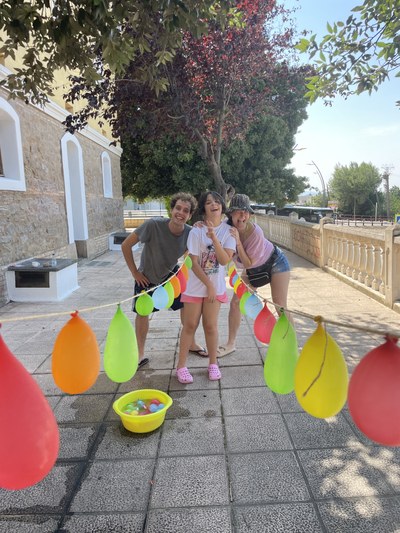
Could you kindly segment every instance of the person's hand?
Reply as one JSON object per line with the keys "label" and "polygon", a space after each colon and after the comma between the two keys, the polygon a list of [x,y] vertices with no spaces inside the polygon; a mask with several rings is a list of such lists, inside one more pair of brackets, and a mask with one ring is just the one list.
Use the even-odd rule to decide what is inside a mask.
{"label": "person's hand", "polygon": [[146,276],[142,273],[142,272],[138,271],[137,272],[134,276],[135,280],[139,286],[143,287],[147,287],[150,283]]}
{"label": "person's hand", "polygon": [[234,237],[236,241],[236,245],[240,244],[240,236],[238,231],[237,228],[233,227],[230,230],[230,234]]}
{"label": "person's hand", "polygon": [[205,226],[205,222],[203,221],[198,221],[192,226],[195,228],[201,228]]}
{"label": "person's hand", "polygon": [[207,298],[210,303],[212,303],[216,301],[216,290],[213,284],[210,284],[207,289],[208,293]]}
{"label": "person's hand", "polygon": [[205,220],[205,225],[207,228],[206,236],[212,240],[214,242],[215,242],[216,236],[214,231],[214,227],[212,222],[207,220],[206,222]]}

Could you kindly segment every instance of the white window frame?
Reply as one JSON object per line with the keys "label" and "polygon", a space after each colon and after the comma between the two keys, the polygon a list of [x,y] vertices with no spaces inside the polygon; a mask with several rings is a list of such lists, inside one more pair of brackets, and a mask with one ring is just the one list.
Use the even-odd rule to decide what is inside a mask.
{"label": "white window frame", "polygon": [[111,160],[109,154],[104,150],[101,155],[102,176],[103,178],[103,193],[105,198],[113,198],[112,183],[112,175]]}
{"label": "white window frame", "polygon": [[4,98],[0,97],[0,144],[4,176],[0,176],[0,190],[26,191],[25,174],[24,169],[22,143],[19,117],[14,109]]}

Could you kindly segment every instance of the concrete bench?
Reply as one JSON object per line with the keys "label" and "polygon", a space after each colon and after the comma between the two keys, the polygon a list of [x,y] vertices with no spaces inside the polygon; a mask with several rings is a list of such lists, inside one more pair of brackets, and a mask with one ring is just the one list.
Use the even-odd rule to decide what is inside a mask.
{"label": "concrete bench", "polygon": [[109,250],[120,251],[121,251],[121,245],[124,240],[128,237],[130,233],[125,231],[126,232],[115,232],[109,235]]}
{"label": "concrete bench", "polygon": [[23,302],[58,301],[62,300],[79,288],[77,276],[77,261],[68,259],[58,259],[53,267],[51,259],[43,258],[33,259],[20,262],[14,265],[9,266],[6,272],[6,278],[9,297],[12,301]]}
{"label": "concrete bench", "polygon": [[[121,245],[123,242],[131,233],[130,231],[126,231],[122,232],[115,232],[109,235],[109,250],[117,251],[121,251]],[[134,250],[138,249],[139,245],[139,243],[138,243],[133,247],[133,251]]]}

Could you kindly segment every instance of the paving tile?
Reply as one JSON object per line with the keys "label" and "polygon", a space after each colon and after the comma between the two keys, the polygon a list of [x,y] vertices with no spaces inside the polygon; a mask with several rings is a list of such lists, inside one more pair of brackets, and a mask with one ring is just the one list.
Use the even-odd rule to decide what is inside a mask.
{"label": "paving tile", "polygon": [[283,413],[294,412],[300,412],[304,413],[304,410],[298,402],[296,396],[294,392],[284,395],[276,394],[276,398],[278,402]]}
{"label": "paving tile", "polygon": [[24,514],[39,515],[58,514],[64,511],[65,501],[66,497],[74,487],[82,468],[82,464],[56,464],[47,476],[37,484],[28,488],[16,491],[12,491],[0,489],[0,512],[3,515],[15,515]]}
{"label": "paving tile", "polygon": [[104,394],[102,395],[82,395],[64,396],[57,405],[54,411],[56,418],[58,422],[74,422],[78,423],[99,422],[103,420],[112,400],[113,396]]}
{"label": "paving tile", "polygon": [[229,455],[229,464],[233,501],[235,505],[240,504],[247,504],[270,503],[294,501],[298,502],[309,500],[310,496],[299,466],[293,452],[275,452]]}
{"label": "paving tile", "polygon": [[266,387],[246,387],[248,388],[228,389],[222,389],[221,393],[223,410],[225,416],[236,415],[259,414],[268,413],[280,413],[280,409],[274,394]]}
{"label": "paving tile", "polygon": [[234,507],[235,533],[320,533],[324,532],[314,507],[311,503],[290,503],[292,504]]}
{"label": "paving tile", "polygon": [[360,448],[352,448],[317,450],[303,450],[298,452],[299,459],[303,467],[315,498],[329,498],[334,497],[338,498],[368,496],[389,495],[394,493],[392,489],[379,468],[383,469],[389,466],[384,460],[376,457],[374,451],[360,445]]}
{"label": "paving tile", "polygon": [[77,425],[72,427],[67,425],[63,425],[59,424],[60,442],[60,447],[58,459],[79,459],[84,460],[87,456],[91,447],[93,444],[98,431],[98,427],[93,425]]}
{"label": "paving tile", "polygon": [[170,369],[166,370],[159,370],[153,369],[150,361],[150,364],[143,367],[136,372],[132,379],[119,385],[118,393],[125,393],[141,389],[153,389],[167,391],[170,379],[171,371]]}
{"label": "paving tile", "polygon": [[229,508],[220,507],[214,508],[184,508],[177,510],[158,510],[150,511],[147,524],[147,533],[187,533],[191,531],[195,533],[232,533],[232,528]]}
{"label": "paving tile", "polygon": [[160,457],[167,456],[201,455],[224,454],[224,441],[222,419],[205,417],[201,419],[193,418],[177,420],[166,420],[163,425],[160,447],[159,453]]}
{"label": "paving tile", "polygon": [[355,498],[348,500],[338,500],[318,503],[318,507],[327,531],[331,533],[396,533],[400,531],[400,497],[364,498]]}
{"label": "paving tile", "polygon": [[183,503],[187,506],[193,506],[200,507],[209,506],[228,505],[229,501],[228,494],[228,484],[225,458],[222,454],[217,456],[160,458],[157,465],[150,504],[150,509],[173,507],[181,507]]}
{"label": "paving tile", "polygon": [[284,450],[292,449],[293,447],[282,416],[278,414],[266,414],[264,415],[232,416],[225,418],[225,423],[228,451],[231,453],[264,451],[271,450]]}
{"label": "paving tile", "polygon": [[134,433],[127,430],[123,427],[122,423],[118,423],[110,424],[102,427],[96,440],[94,455],[95,459],[109,459],[148,458],[152,458],[156,457],[160,438],[160,432],[159,430],[148,433]]}
{"label": "paving tile", "polygon": [[25,515],[17,515],[15,516],[0,516],[0,533],[48,533],[57,531],[59,521],[62,516],[49,516],[43,515],[39,516],[35,515],[23,516]]}
{"label": "paving tile", "polygon": [[340,414],[334,417],[327,419],[318,419],[304,412],[302,413],[288,413],[284,415],[289,431],[290,435],[293,440],[295,448],[299,449],[310,448],[328,448],[344,446],[359,445],[359,440],[355,437],[354,433],[344,417]]}
{"label": "paving tile", "polygon": [[228,355],[218,359],[218,362],[221,368],[227,367],[249,365],[258,365],[262,362],[259,350],[259,348],[242,348],[236,350]]}
{"label": "paving tile", "polygon": [[145,513],[125,513],[123,514],[100,514],[96,515],[90,514],[81,515],[77,514],[66,518],[62,530],[69,533],[109,533],[113,532],[118,533],[142,533],[145,517]]}
{"label": "paving tile", "polygon": [[167,411],[166,418],[186,418],[184,417],[196,418],[201,417],[206,418],[221,417],[221,408],[219,391],[215,390],[201,391],[193,391],[189,390],[187,391],[178,392],[172,391],[170,395],[173,401],[171,408]]}
{"label": "paving tile", "polygon": [[154,459],[138,459],[129,461],[124,460],[96,461],[90,464],[75,495],[70,508],[71,512],[81,512],[90,513],[97,512],[142,511],[146,509],[150,490],[154,467]]}
{"label": "paving tile", "polygon": [[221,388],[250,387],[260,386],[265,387],[265,384],[263,371],[263,367],[261,364],[258,366],[245,366],[225,368],[223,369],[223,373],[221,381]]}

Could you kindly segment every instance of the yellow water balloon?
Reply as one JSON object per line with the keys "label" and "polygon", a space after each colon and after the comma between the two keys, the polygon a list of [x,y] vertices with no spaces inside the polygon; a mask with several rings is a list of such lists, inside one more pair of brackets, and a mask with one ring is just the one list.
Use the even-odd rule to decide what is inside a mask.
{"label": "yellow water balloon", "polygon": [[295,392],[298,402],[306,412],[317,418],[326,418],[336,415],[344,406],[347,398],[348,384],[348,370],[340,348],[334,340],[326,331],[322,325],[318,324],[316,330],[306,342],[300,354],[295,371]]}

